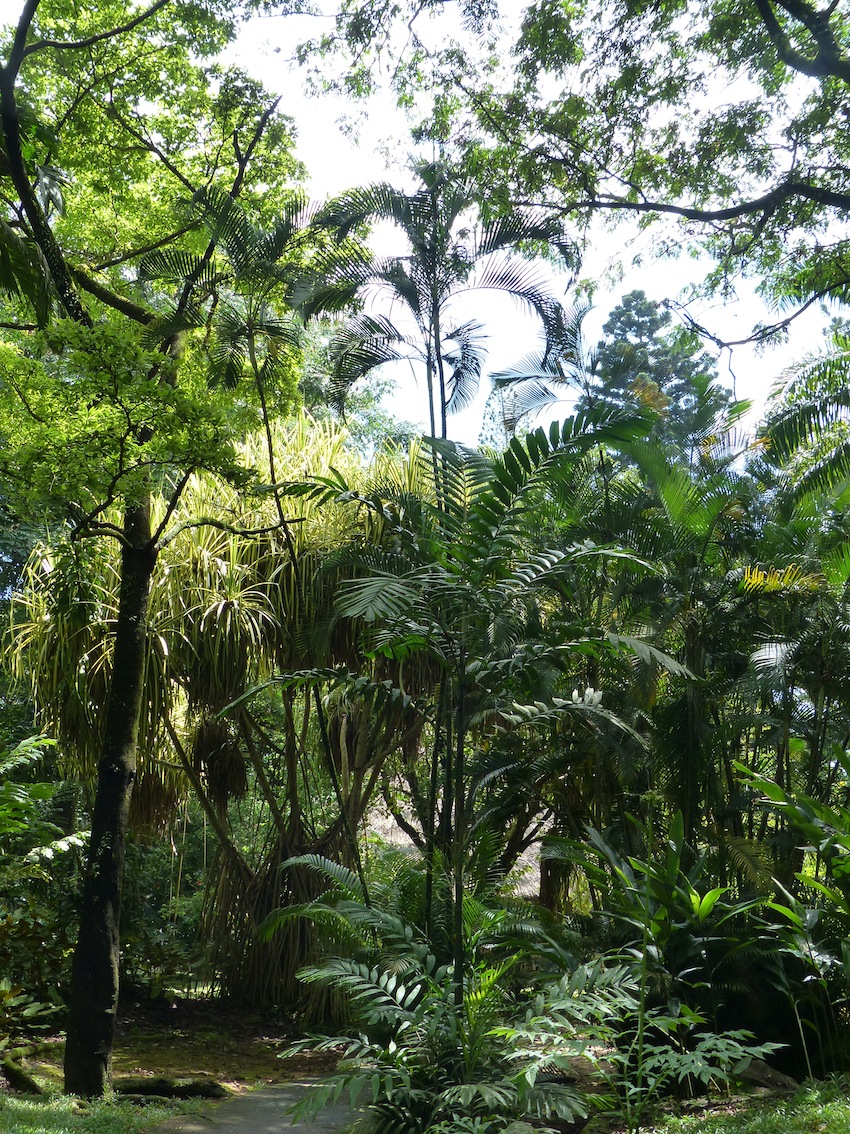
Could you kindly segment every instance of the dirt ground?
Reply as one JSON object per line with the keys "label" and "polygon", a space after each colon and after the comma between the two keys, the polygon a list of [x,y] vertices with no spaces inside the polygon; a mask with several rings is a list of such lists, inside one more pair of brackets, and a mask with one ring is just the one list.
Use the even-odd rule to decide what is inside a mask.
{"label": "dirt ground", "polygon": [[[333,1069],[333,1055],[301,1054],[283,1059],[279,1057],[291,1044],[296,1032],[284,1024],[267,1021],[255,1014],[203,1001],[162,1001],[127,1007],[120,1016],[113,1056],[113,1076],[159,1075],[174,1078],[210,1078],[237,1094],[254,1086],[278,1084],[321,1075]],[[25,1066],[43,1085],[60,1086],[62,1079],[63,1039],[56,1037],[46,1041],[44,1049],[25,1061]]]}

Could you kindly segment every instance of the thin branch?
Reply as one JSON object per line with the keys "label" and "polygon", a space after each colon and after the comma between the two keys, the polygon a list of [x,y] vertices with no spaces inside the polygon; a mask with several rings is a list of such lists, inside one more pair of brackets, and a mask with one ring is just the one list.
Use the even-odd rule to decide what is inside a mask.
{"label": "thin branch", "polygon": [[117,540],[120,545],[125,548],[132,548],[132,544],[127,538],[120,526],[104,521],[95,521],[88,516],[84,516],[81,522],[76,522],[70,534],[71,542],[78,542],[83,539],[103,535],[109,535]]}
{"label": "thin branch", "polygon": [[194,469],[189,468],[180,479],[172,492],[163,518],[153,534],[150,543],[152,548],[158,548],[158,542],[160,538],[178,505],[184,489],[189,480],[193,474]]}
{"label": "thin branch", "polygon": [[172,175],[190,194],[194,194],[197,188],[177,167],[164,152],[161,148],[156,145],[153,141],[118,112],[114,102],[110,99],[110,107],[115,113],[116,119],[127,133],[133,138],[148,152],[154,154]]}
{"label": "thin branch", "polygon": [[[267,534],[280,529],[280,522],[257,528],[240,528],[209,516],[181,522],[161,538],[158,545],[160,551],[185,530],[201,527],[211,527],[238,536],[251,536]],[[303,519],[288,519],[289,524],[305,522]]]}
{"label": "thin branch", "polygon": [[771,324],[760,327],[750,335],[737,340],[725,340],[711,332],[691,316],[684,307],[673,301],[668,301],[668,305],[701,337],[713,343],[720,349],[728,349],[734,347],[761,343],[787,330],[796,319],[828,293],[828,289],[813,296],[803,303],[788,316]]}
{"label": "thin branch", "polygon": [[27,414],[35,421],[43,425],[48,425],[47,419],[37,413],[15,379],[11,375],[7,370],[4,374],[5,382],[15,393],[23,406]]}
{"label": "thin branch", "polygon": [[198,226],[197,222],[192,222],[163,238],[147,245],[137,248],[108,260],[102,262],[93,266],[92,271],[102,271],[122,264],[145,255],[167,245],[191,231],[195,230]]}
{"label": "thin branch", "polygon": [[247,167],[271,117],[280,102],[280,96],[269,105],[260,118],[248,145],[241,160],[239,159],[238,136],[234,131],[234,150],[237,156],[238,170],[229,194],[233,199],[239,194]]}

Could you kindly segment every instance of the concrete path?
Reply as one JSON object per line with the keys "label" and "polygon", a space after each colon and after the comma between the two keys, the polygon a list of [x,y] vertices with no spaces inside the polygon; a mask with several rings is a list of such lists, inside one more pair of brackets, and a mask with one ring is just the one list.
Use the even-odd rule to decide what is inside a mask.
{"label": "concrete path", "polygon": [[312,1084],[309,1079],[259,1088],[215,1104],[199,1101],[198,1113],[171,1116],[153,1134],[340,1134],[356,1117],[347,1103],[326,1105],[315,1118],[295,1123],[287,1112],[290,1107],[301,1099]]}

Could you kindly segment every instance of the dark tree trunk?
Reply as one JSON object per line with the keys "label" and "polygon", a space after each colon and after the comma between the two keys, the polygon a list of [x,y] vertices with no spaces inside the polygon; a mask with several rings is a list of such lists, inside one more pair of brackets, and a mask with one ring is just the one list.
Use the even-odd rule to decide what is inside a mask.
{"label": "dark tree trunk", "polygon": [[78,940],[73,960],[70,1007],[65,1058],[65,1091],[85,1097],[101,1096],[109,1087],[118,995],[119,931],[123,866],[128,815],[136,767],[136,743],[143,688],[149,589],[156,556],[152,548],[148,501],[126,507],[124,525],[126,544],[122,549],[121,587],[116,628],[112,677],[92,822],[91,840],[86,869]]}

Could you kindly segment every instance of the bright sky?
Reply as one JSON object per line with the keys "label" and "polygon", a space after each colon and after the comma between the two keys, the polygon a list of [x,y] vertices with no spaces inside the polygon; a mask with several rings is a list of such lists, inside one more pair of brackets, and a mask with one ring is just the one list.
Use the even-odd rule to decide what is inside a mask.
{"label": "bright sky", "polygon": [[[362,108],[333,95],[308,96],[304,73],[292,59],[296,45],[320,33],[328,17],[256,17],[244,31],[229,58],[282,96],[281,109],[294,118],[298,132],[297,152],[308,171],[310,192],[321,199],[354,185],[386,180],[403,187],[411,184],[406,169],[410,148],[404,119],[388,95]],[[613,232],[598,228],[586,253],[582,271],[583,278],[601,280],[594,297],[594,308],[585,322],[586,344],[596,344],[609,311],[625,293],[640,287],[654,300],[674,299],[700,276],[700,266],[684,254],[680,259],[657,259],[654,252],[664,236],[663,230],[638,234],[636,225],[622,224]],[[737,347],[719,357],[720,378],[735,389],[736,396],[754,401],[754,415],[759,412],[776,377],[809,350],[818,349],[825,318],[814,308],[796,321],[786,342],[758,353],[751,347]],[[486,372],[506,368],[533,349],[537,332],[534,320],[522,314],[510,300],[483,292],[463,310],[463,318],[475,317],[486,324],[489,339]],[[741,284],[739,301],[732,304],[702,299],[688,308],[694,318],[723,340],[744,338],[755,322],[769,317],[750,287]],[[389,408],[399,417],[423,422],[426,412],[425,394],[403,373]],[[481,395],[473,408],[449,420],[451,435],[470,444],[476,441],[489,383],[483,382]],[[22,0],[0,0],[0,23],[15,22],[22,8]],[[391,231],[385,229],[375,234],[379,252],[396,251]],[[566,293],[567,279],[552,279],[553,291],[570,304],[576,296]],[[632,260],[640,253],[643,266],[634,268]],[[517,7],[516,0],[506,0],[509,11]]]}
{"label": "bright sky", "polygon": [[[386,180],[404,187],[409,182],[406,167],[410,147],[405,122],[388,94],[360,109],[329,93],[317,98],[305,95],[303,73],[291,59],[295,45],[321,30],[323,17],[273,17],[253,21],[243,34],[235,57],[272,90],[283,94],[283,109],[294,117],[298,130],[298,155],[308,169],[311,191],[320,198],[354,185]],[[624,222],[611,231],[599,225],[585,254],[581,277],[598,281],[593,308],[584,324],[587,346],[595,345],[611,308],[629,291],[640,288],[653,300],[678,299],[685,289],[700,278],[701,266],[685,253],[678,259],[659,259],[656,251],[671,234],[662,228],[640,234],[636,225]],[[718,359],[719,378],[739,396],[753,401],[753,420],[757,419],[776,377],[820,343],[826,319],[816,307],[796,320],[787,341],[763,350],[744,345],[722,353]],[[524,315],[510,299],[482,293],[464,309],[464,318],[476,317],[486,324],[489,338],[487,372],[510,366],[533,348],[537,329],[534,319]],[[739,285],[739,301],[700,300],[688,305],[691,316],[725,342],[747,337],[756,322],[772,320],[749,283]],[[399,373],[399,390],[390,407],[399,417],[423,421],[426,412],[425,393]],[[471,444],[477,439],[482,406],[490,387],[483,381],[481,395],[473,408],[449,419],[450,435]],[[553,279],[553,289],[568,304],[576,300],[565,279]],[[378,234],[379,251],[394,251],[391,233],[384,230]],[[641,257],[641,267],[631,264],[636,255]],[[507,7],[516,7],[515,0],[507,0]]]}

